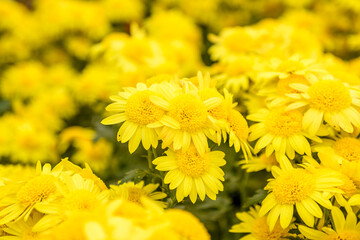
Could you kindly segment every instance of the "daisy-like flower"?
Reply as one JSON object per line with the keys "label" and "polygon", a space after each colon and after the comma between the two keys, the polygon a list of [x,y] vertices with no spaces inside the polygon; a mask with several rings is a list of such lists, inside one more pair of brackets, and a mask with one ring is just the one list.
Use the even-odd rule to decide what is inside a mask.
{"label": "daisy-like flower", "polygon": [[319,204],[326,208],[331,209],[332,205],[329,199],[331,195],[322,193],[335,192],[342,192],[338,189],[336,187],[342,184],[342,181],[335,177],[332,172],[323,171],[319,172],[315,171],[310,167],[305,169],[301,168],[293,168],[291,165],[286,168],[281,169],[276,166],[272,168],[272,173],[275,178],[270,180],[269,184],[264,188],[270,192],[263,201],[258,215],[263,216],[268,213],[267,222],[271,230],[273,230],[278,219],[280,219],[280,224],[282,228],[286,228],[290,225],[294,212],[294,208],[295,206],[298,214],[305,224],[312,227],[314,224],[314,217],[322,218],[323,213],[318,204]]}
{"label": "daisy-like flower", "polygon": [[332,228],[327,227],[323,227],[321,231],[317,230],[301,225],[298,227],[300,232],[308,239],[313,240],[333,240],[337,239],[352,240],[356,240],[360,239],[360,222],[357,222],[357,217],[352,211],[348,211],[346,218],[342,212],[338,207],[333,207],[331,213],[334,225],[333,224]]}
{"label": "daisy-like flower", "polygon": [[161,199],[165,198],[167,196],[164,192],[155,191],[159,186],[159,184],[148,184],[144,186],[144,182],[142,181],[136,184],[132,182],[123,183],[117,186],[118,185],[110,185],[112,198],[118,198],[125,199],[131,202],[138,203],[136,204],[142,205],[141,198],[143,197],[147,197],[162,207],[166,206],[164,202],[161,202]]}
{"label": "daisy-like flower", "polygon": [[22,218],[26,221],[35,208],[40,204],[42,204],[44,209],[51,204],[51,202],[55,200],[59,194],[56,186],[56,182],[60,181],[59,176],[61,173],[61,171],[52,171],[50,164],[45,164],[42,168],[40,162],[38,162],[36,168],[37,175],[30,179],[25,182],[14,184],[14,188],[18,190],[0,200],[0,204],[3,208],[0,212],[0,225],[5,224],[14,220],[17,220]]}
{"label": "daisy-like flower", "polygon": [[269,155],[271,156],[267,156],[265,155],[267,154],[263,153],[258,157],[254,157],[250,160],[243,160],[238,163],[242,164],[242,169],[246,169],[247,172],[257,172],[263,170],[267,170],[265,171],[270,172],[272,167],[275,166],[279,166],[279,164],[274,154]]}
{"label": "daisy-like flower", "polygon": [[[244,240],[255,240],[264,239],[281,240],[285,240],[292,236],[289,232],[290,229],[294,227],[291,225],[283,229],[280,225],[279,221],[276,222],[275,226],[271,231],[267,223],[267,216],[259,216],[260,206],[256,205],[255,207],[251,207],[249,211],[245,212],[237,213],[236,216],[241,222],[241,223],[234,225],[230,230],[230,232],[237,233],[247,233],[249,234],[239,239]],[[295,219],[291,220],[292,221]]]}
{"label": "daisy-like flower", "polygon": [[211,139],[211,130],[214,130],[216,127],[209,117],[210,115],[208,111],[220,105],[221,103],[221,98],[217,97],[213,97],[203,101],[198,94],[198,89],[195,85],[188,81],[181,81],[183,88],[177,90],[177,87],[172,84],[166,84],[158,85],[163,97],[153,96],[150,97],[151,101],[157,106],[165,111],[167,116],[166,121],[162,121],[163,126],[159,134],[159,139],[161,139],[163,148],[170,146],[175,150],[181,149],[186,150],[192,142],[200,154],[203,155],[208,147],[207,136]]}
{"label": "daisy-like flower", "polygon": [[3,240],[10,239],[14,240],[31,239],[38,239],[39,235],[41,235],[37,232],[33,232],[33,226],[41,219],[42,215],[41,213],[35,212],[26,220],[28,221],[21,219],[17,221],[8,223],[1,229],[9,236],[4,236],[0,237],[0,239],[5,239]]}
{"label": "daisy-like flower", "polygon": [[252,141],[258,139],[255,146],[254,151],[258,153],[261,149],[266,148],[266,155],[269,156],[275,151],[275,156],[283,156],[286,154],[292,160],[295,156],[295,151],[300,154],[304,154],[311,155],[311,150],[309,141],[304,137],[308,135],[303,131],[303,126],[302,121],[303,115],[299,110],[286,111],[282,108],[269,110],[267,109],[260,109],[258,112],[248,115],[248,120],[259,122],[251,126],[249,140]]}
{"label": "daisy-like flower", "polygon": [[347,136],[337,136],[339,137],[335,137],[332,139],[325,139],[324,138],[323,143],[313,146],[313,150],[317,152],[328,152],[330,151],[337,160],[338,163],[340,164],[344,162],[360,161],[360,141],[358,138]]}
{"label": "daisy-like flower", "polygon": [[147,127],[150,124],[156,124],[160,125],[166,122],[167,117],[164,110],[150,101],[150,96],[156,94],[153,90],[142,83],[138,83],[136,88],[124,88],[124,92],[119,92],[119,96],[112,96],[111,99],[116,102],[107,106],[106,110],[117,113],[102,120],[102,124],[108,125],[120,123],[124,122],[118,132],[117,140],[124,143],[129,141],[129,152],[132,153],[137,149],[141,141],[143,146],[147,151],[152,145],[155,149],[158,144],[158,138],[155,129]]}
{"label": "daisy-like flower", "polygon": [[[352,162],[344,161],[341,165],[338,161],[336,157],[333,153],[333,151],[328,150],[326,151],[319,151],[318,155],[321,165],[334,171],[337,175],[336,177],[342,181],[342,184],[337,187],[343,192],[339,193],[334,193],[337,202],[342,206],[348,205],[346,200],[357,194],[360,194],[360,162]],[[310,159],[311,164],[316,167],[320,167],[316,161],[311,161]]]}
{"label": "daisy-like flower", "polygon": [[331,80],[312,78],[309,84],[304,84],[296,83],[289,85],[293,88],[299,91],[301,93],[289,95],[295,102],[287,106],[287,110],[295,109],[306,106],[307,108],[303,118],[303,125],[304,129],[308,129],[311,135],[315,135],[324,121],[337,130],[341,129],[351,134],[354,130],[354,126],[360,129],[360,112],[354,106],[360,106],[359,91],[349,86],[349,85],[338,80]]}
{"label": "daisy-like flower", "polygon": [[72,176],[65,176],[63,182],[65,184],[57,184],[57,188],[61,195],[58,201],[50,204],[50,207],[42,203],[38,204],[36,209],[41,212],[47,214],[34,225],[33,231],[40,232],[53,227],[72,216],[83,212],[88,213],[92,212],[99,207],[105,204],[109,197],[109,190],[102,190],[97,186],[93,180],[84,178],[79,174],[77,173]]}
{"label": "daisy-like flower", "polygon": [[221,181],[224,181],[224,172],[219,168],[227,163],[224,159],[225,154],[220,151],[212,151],[208,148],[206,149],[204,154],[200,155],[194,145],[192,143],[186,151],[182,149],[174,151],[169,149],[165,152],[166,156],[157,157],[152,163],[156,165],[156,169],[162,171],[169,171],[165,176],[164,181],[166,184],[170,184],[170,189],[177,189],[176,196],[178,202],[182,201],[185,197],[190,196],[190,200],[195,203],[198,195],[203,202],[206,194],[211,199],[215,200],[217,192],[224,190]]}

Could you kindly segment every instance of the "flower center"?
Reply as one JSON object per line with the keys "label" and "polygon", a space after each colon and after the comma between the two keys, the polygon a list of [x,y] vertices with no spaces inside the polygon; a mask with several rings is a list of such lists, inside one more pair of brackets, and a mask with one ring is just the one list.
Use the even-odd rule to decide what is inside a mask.
{"label": "flower center", "polygon": [[311,106],[322,111],[334,112],[335,111],[340,111],[347,108],[351,106],[352,101],[349,90],[345,86],[344,84],[338,81],[326,80],[322,80],[315,83],[309,88],[308,93],[310,97],[310,102]]}
{"label": "flower center", "polygon": [[141,202],[141,197],[143,196],[147,196],[147,194],[143,189],[135,187],[129,187],[128,190],[128,200],[132,202],[136,203],[140,205],[142,205]]}
{"label": "flower center", "polygon": [[345,138],[338,139],[335,143],[333,147],[334,147],[336,153],[347,160],[352,161],[359,161],[360,159],[360,142],[358,139],[349,137],[345,137]]}
{"label": "flower center", "polygon": [[343,184],[337,187],[340,189],[345,192],[342,194],[346,196],[346,197],[350,197],[356,193],[357,188],[353,181],[347,176],[343,174],[340,174],[339,177],[340,180],[342,180]]}
{"label": "flower center", "polygon": [[47,199],[51,194],[55,193],[56,189],[56,187],[54,183],[55,179],[53,176],[49,175],[42,175],[34,178],[29,181],[23,186],[21,188],[17,194],[17,200],[24,206],[29,206],[34,204],[38,202],[41,202]]}
{"label": "flower center", "polygon": [[126,104],[126,111],[125,109],[126,114],[130,121],[131,121],[139,125],[146,125],[154,122],[159,120],[163,115],[164,114],[164,110],[163,110],[151,102],[149,97],[151,93],[150,91],[146,90],[142,91],[139,91],[130,96]]}
{"label": "flower center", "polygon": [[300,75],[297,75],[293,74],[288,77],[280,79],[277,84],[277,90],[282,94],[288,94],[299,93],[301,92],[291,87],[290,88],[290,84],[297,83],[304,84],[308,84],[308,83],[304,76]]}
{"label": "flower center", "polygon": [[259,158],[260,162],[266,165],[271,166],[279,165],[279,164],[276,159],[274,154],[270,155],[269,157],[264,153],[259,156]]}
{"label": "flower center", "polygon": [[170,104],[170,108],[168,114],[177,121],[179,122],[181,129],[190,132],[194,132],[201,129],[205,127],[207,122],[208,117],[208,113],[205,104],[199,99],[194,96],[188,94],[184,94],[178,96],[171,100]]}
{"label": "flower center", "polygon": [[273,192],[276,199],[280,204],[288,204],[293,205],[298,202],[308,197],[312,192],[315,181],[314,176],[310,173],[303,169],[294,169],[280,176],[274,180],[273,188]]}
{"label": "flower center", "polygon": [[274,135],[279,136],[290,136],[298,133],[301,132],[302,128],[302,119],[303,115],[297,110],[288,111],[278,110],[272,110],[268,115],[265,122],[265,127],[268,132]]}
{"label": "flower center", "polygon": [[360,232],[353,230],[350,230],[346,231],[342,231],[338,233],[329,235],[324,238],[323,240],[356,240],[360,239]]}
{"label": "flower center", "polygon": [[201,176],[208,171],[210,163],[210,161],[209,157],[207,153],[203,156],[199,154],[194,146],[192,144],[186,152],[181,150],[177,151],[176,154],[176,162],[178,166],[180,171],[184,173],[186,175],[192,177],[199,177]]}
{"label": "flower center", "polygon": [[286,239],[282,237],[284,237],[288,236],[288,229],[282,229],[278,220],[273,230],[271,231],[270,232],[269,227],[267,224],[266,217],[262,217],[260,218],[255,220],[252,230],[251,234],[253,235],[255,239],[269,240],[273,240]]}
{"label": "flower center", "polygon": [[223,97],[216,89],[208,88],[207,88],[199,91],[198,93],[201,99],[204,101],[211,98],[216,97],[218,97],[222,99],[223,100],[221,104],[218,106],[208,110],[209,114],[216,119],[227,119],[228,113],[225,102],[224,103]]}
{"label": "flower center", "polygon": [[249,130],[247,122],[243,116],[242,117],[241,113],[233,109],[229,112],[228,118],[229,119],[227,119],[230,126],[230,128],[235,134],[238,138],[244,141],[246,141],[248,137]]}
{"label": "flower center", "polygon": [[95,194],[86,190],[82,189],[77,189],[79,190],[72,191],[64,200],[64,206],[71,210],[90,211],[94,209],[97,205],[98,201],[96,198]]}

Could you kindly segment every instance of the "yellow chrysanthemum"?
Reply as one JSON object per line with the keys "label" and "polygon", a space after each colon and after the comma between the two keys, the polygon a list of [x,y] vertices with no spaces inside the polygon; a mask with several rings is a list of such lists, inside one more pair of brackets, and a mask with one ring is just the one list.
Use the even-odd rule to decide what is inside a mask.
{"label": "yellow chrysanthemum", "polygon": [[320,80],[314,77],[309,84],[291,84],[290,86],[301,93],[291,95],[295,102],[287,106],[287,110],[290,110],[306,106],[307,108],[302,121],[304,129],[308,129],[311,135],[315,135],[324,121],[337,130],[341,129],[351,134],[354,130],[354,126],[360,129],[360,113],[358,109],[353,106],[360,106],[359,91],[338,80]]}
{"label": "yellow chrysanthemum", "polygon": [[171,150],[166,150],[166,156],[162,156],[155,159],[153,162],[158,170],[163,171],[169,171],[165,176],[164,181],[166,184],[170,184],[170,189],[174,189],[177,188],[176,195],[178,202],[182,201],[185,197],[190,196],[190,200],[195,203],[197,199],[197,195],[199,195],[200,199],[204,201],[205,195],[214,200],[218,192],[224,190],[221,181],[224,181],[224,172],[219,168],[227,163],[224,159],[225,154],[220,151],[210,151],[209,147],[202,156],[200,155],[194,145],[192,143],[187,150],[180,149],[175,151]]}
{"label": "yellow chrysanthemum", "polygon": [[256,205],[255,207],[251,207],[249,211],[245,212],[237,213],[236,216],[241,222],[241,223],[235,225],[228,231],[236,233],[249,233],[240,239],[245,240],[276,240],[286,240],[293,235],[289,233],[289,230],[294,227],[291,225],[285,228],[281,228],[279,221],[277,221],[274,228],[271,231],[267,222],[267,216],[259,216],[260,206]]}
{"label": "yellow chrysanthemum", "polygon": [[357,217],[352,211],[348,211],[346,218],[342,212],[338,207],[333,207],[331,213],[332,218],[333,220],[333,224],[332,228],[327,227],[323,227],[321,231],[309,228],[305,226],[301,225],[299,226],[299,230],[307,239],[314,240],[334,240],[338,239],[349,240],[356,240],[360,239],[360,222],[357,222]]}
{"label": "yellow chrysanthemum", "polygon": [[159,186],[159,184],[148,184],[144,186],[144,182],[142,181],[136,184],[132,182],[123,183],[117,186],[115,185],[110,185],[112,196],[112,198],[119,198],[123,199],[142,205],[141,200],[142,197],[148,197],[159,205],[163,207],[167,205],[163,202],[161,202],[161,199],[165,198],[167,196],[164,192],[155,191]]}
{"label": "yellow chrysanthemum", "polygon": [[273,230],[278,219],[280,219],[280,224],[282,228],[287,228],[289,225],[294,214],[294,207],[296,207],[297,213],[307,226],[314,226],[314,217],[322,218],[323,213],[318,204],[319,204],[326,208],[330,209],[332,205],[329,199],[330,195],[322,194],[329,192],[342,192],[338,189],[336,187],[342,184],[342,181],[333,176],[332,172],[322,171],[323,172],[311,171],[311,168],[294,168],[289,166],[288,168],[281,169],[278,167],[272,167],[272,173],[275,178],[270,180],[265,189],[270,191],[267,197],[263,200],[259,215],[263,216],[268,213],[267,223],[269,224],[270,230]]}
{"label": "yellow chrysanthemum", "polygon": [[72,176],[65,176],[62,184],[57,184],[58,191],[61,193],[60,198],[56,202],[52,203],[50,208],[43,204],[37,205],[37,210],[46,214],[34,227],[34,231],[41,232],[52,227],[53,227],[74,215],[84,212],[92,212],[107,202],[109,195],[109,190],[102,190],[97,186],[93,180],[84,178],[79,174],[75,174]]}
{"label": "yellow chrysanthemum", "polygon": [[347,136],[338,136],[340,137],[336,137],[333,139],[325,139],[324,138],[323,143],[319,144],[313,146],[314,151],[318,152],[329,151],[330,151],[337,160],[339,164],[340,164],[346,161],[349,162],[355,161],[360,161],[360,141],[358,138]]}
{"label": "yellow chrysanthemum", "polygon": [[129,152],[132,153],[137,149],[141,141],[145,149],[149,149],[151,145],[156,148],[158,144],[158,138],[155,129],[147,127],[151,124],[154,125],[160,125],[165,122],[166,122],[167,118],[163,109],[150,101],[150,96],[157,94],[145,85],[146,84],[139,83],[136,88],[125,88],[124,92],[120,92],[118,96],[112,96],[111,99],[116,102],[107,106],[106,110],[112,112],[117,112],[117,113],[102,120],[102,124],[109,125],[124,122],[119,130],[117,139],[123,143],[130,141],[129,142]]}
{"label": "yellow chrysanthemum", "polygon": [[295,151],[300,154],[304,154],[311,155],[311,150],[309,141],[304,137],[308,135],[303,130],[302,120],[303,116],[301,112],[297,110],[287,111],[281,109],[274,109],[270,110],[266,109],[262,109],[255,113],[248,115],[248,119],[253,121],[260,122],[251,126],[249,140],[252,141],[258,139],[255,146],[254,151],[258,153],[261,149],[266,148],[266,155],[269,156],[275,151],[275,156],[283,156],[286,154],[292,160],[295,156]]}
{"label": "yellow chrysanthemum", "polygon": [[20,183],[14,183],[14,190],[12,193],[0,200],[0,204],[3,208],[0,212],[0,225],[5,224],[13,220],[17,220],[23,218],[26,222],[33,210],[40,204],[45,208],[50,205],[52,201],[54,201],[59,194],[56,186],[56,182],[60,180],[58,177],[61,173],[61,171],[52,171],[50,164],[45,164],[41,170],[41,164],[39,161],[36,169],[37,175],[24,182]]}
{"label": "yellow chrysanthemum", "polygon": [[162,121],[163,126],[159,134],[159,139],[161,139],[163,148],[171,146],[176,150],[182,149],[185,150],[193,143],[200,154],[204,154],[208,146],[207,137],[211,138],[211,131],[216,128],[214,124],[209,117],[210,115],[208,111],[220,105],[221,103],[221,98],[217,97],[213,97],[203,101],[198,94],[198,89],[189,80],[180,82],[184,85],[183,89],[169,84],[161,85],[159,90],[163,93],[161,97],[151,96],[151,101],[166,112],[166,120]]}

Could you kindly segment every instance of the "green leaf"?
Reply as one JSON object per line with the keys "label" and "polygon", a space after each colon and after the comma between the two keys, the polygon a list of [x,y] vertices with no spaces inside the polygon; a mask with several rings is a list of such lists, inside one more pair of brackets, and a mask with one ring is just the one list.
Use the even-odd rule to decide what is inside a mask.
{"label": "green leaf", "polygon": [[245,209],[251,206],[259,203],[263,200],[264,200],[267,195],[267,191],[266,191],[262,189],[258,189],[255,194],[251,197],[247,199],[247,201],[243,204],[243,208]]}

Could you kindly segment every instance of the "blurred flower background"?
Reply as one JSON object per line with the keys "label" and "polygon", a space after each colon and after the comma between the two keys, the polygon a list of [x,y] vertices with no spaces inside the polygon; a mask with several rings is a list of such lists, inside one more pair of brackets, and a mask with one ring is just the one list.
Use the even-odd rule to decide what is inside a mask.
{"label": "blurred flower background", "polygon": [[330,239],[335,236],[350,240],[360,239],[359,209],[360,205],[360,41],[360,2],[356,0],[47,0],[0,0],[0,239],[168,239],[269,239]]}

